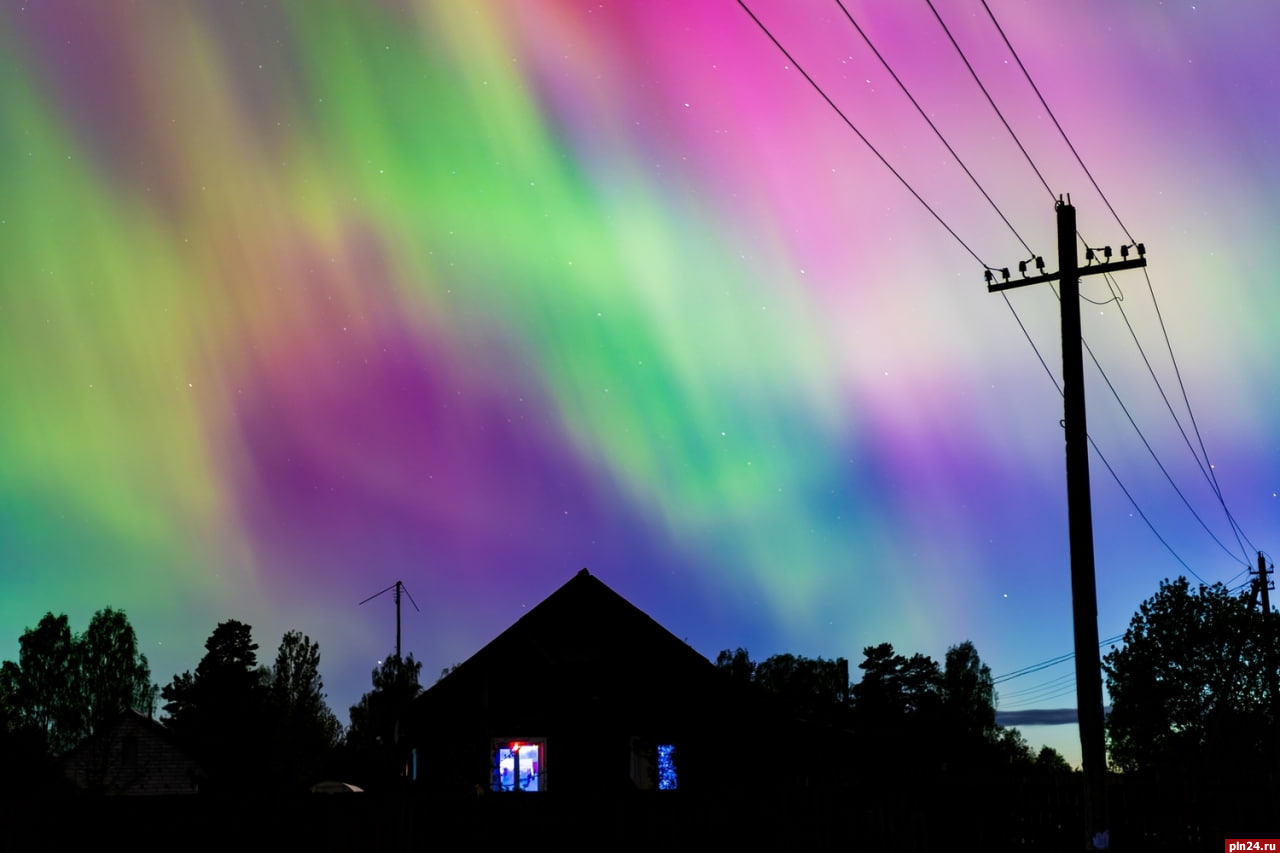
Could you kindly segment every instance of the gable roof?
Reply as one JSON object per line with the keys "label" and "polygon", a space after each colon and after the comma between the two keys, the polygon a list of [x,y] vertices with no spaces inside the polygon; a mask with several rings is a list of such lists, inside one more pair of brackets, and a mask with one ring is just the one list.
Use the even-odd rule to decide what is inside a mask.
{"label": "gable roof", "polygon": [[158,721],[134,709],[128,709],[119,714],[97,732],[86,737],[63,756],[64,760],[72,758],[81,753],[99,748],[102,742],[115,740],[124,733],[141,734],[162,742],[176,751],[185,755],[185,751],[171,731]]}
{"label": "gable roof", "polygon": [[[169,730],[159,722],[135,710],[125,711],[59,759],[63,775],[79,787],[115,794],[178,794],[195,793],[203,773],[199,763],[188,754]],[[132,756],[123,748],[127,739],[135,741]]]}
{"label": "gable roof", "polygon": [[[502,710],[506,702],[517,702],[544,709],[546,713],[585,705],[651,721],[668,716],[673,696],[704,696],[721,683],[712,663],[612,589],[584,569],[419,697],[411,714],[418,719],[472,718],[488,709],[496,718],[520,717],[520,712]],[[537,716],[536,710],[528,710],[523,716]]]}

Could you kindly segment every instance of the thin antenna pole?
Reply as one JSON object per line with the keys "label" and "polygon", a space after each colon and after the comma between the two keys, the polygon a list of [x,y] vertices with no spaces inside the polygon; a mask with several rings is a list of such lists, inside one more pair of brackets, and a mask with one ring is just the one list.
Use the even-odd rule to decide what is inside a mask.
{"label": "thin antenna pole", "polygon": [[401,660],[401,595],[402,591],[414,607],[416,611],[421,612],[411,595],[402,581],[397,580],[394,584],[361,601],[358,606],[366,603],[390,591],[394,590],[393,596],[396,610],[396,637],[395,652],[397,660]]}

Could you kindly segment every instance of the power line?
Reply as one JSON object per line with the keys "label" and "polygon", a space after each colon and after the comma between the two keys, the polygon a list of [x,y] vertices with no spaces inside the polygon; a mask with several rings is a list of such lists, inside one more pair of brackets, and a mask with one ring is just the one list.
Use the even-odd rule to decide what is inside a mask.
{"label": "power line", "polygon": [[[993,678],[993,684],[999,684],[1020,677],[1038,672],[1071,659],[1075,656],[1075,652],[1071,652],[1015,670]],[[1117,634],[1100,641],[1099,647],[1112,643],[1123,638],[1124,634]]]}
{"label": "power line", "polygon": [[902,91],[970,180],[1030,255],[1035,256],[1034,252],[973,174],[905,85],[857,22],[841,0],[835,1],[848,20]]}
{"label": "power line", "polygon": [[[982,0],[982,4],[1017,64],[1061,135],[1084,172],[1131,243],[1135,242],[1107,198],[1087,168],[1033,80],[1002,28],[987,4],[986,0]],[[927,0],[932,10],[932,0]]]}
{"label": "power line", "polygon": [[[1227,506],[1211,464],[1190,403],[1163,319],[1149,275],[1144,268],[1144,274],[1161,329],[1190,420],[1200,446],[1200,452],[1204,461],[1200,468],[1209,480],[1211,487],[1221,506],[1247,562],[1248,555],[1240,541],[1241,537],[1255,550],[1252,543],[1241,529]],[[1007,48],[1030,86],[1079,165],[1117,223],[1125,234],[1131,245],[1135,242],[1131,234],[1090,171],[1036,84],[1016,50],[986,1],[982,0],[983,7]],[[1164,392],[1148,361],[1147,365],[1163,397]],[[1171,414],[1181,431],[1183,427],[1169,405]],[[1199,466],[1202,457],[1192,450]],[[1128,319],[1122,307],[1118,306],[1127,323]],[[932,10],[933,6],[931,0],[926,0]],[[1144,362],[1147,357],[1143,351]],[[1141,343],[1138,349],[1142,352]],[[1166,406],[1169,404],[1166,396]],[[934,15],[938,16],[935,8]],[[1137,338],[1134,333],[1135,343]],[[1133,331],[1130,325],[1131,335]]]}
{"label": "power line", "polygon": [[1252,569],[1252,565],[1248,565],[1243,569],[1222,583],[1226,586],[1229,586],[1238,578],[1242,575],[1249,573]]}
{"label": "power line", "polygon": [[[977,180],[888,63],[876,48],[841,0],[835,1],[851,24],[966,174],[1029,253],[1035,254]],[[1052,195],[1052,191],[1034,162],[995,103],[958,43],[930,0],[925,0],[975,81],[1045,187]],[[1139,428],[1091,349],[1082,338],[1083,343],[1114,396],[1158,466],[1188,509],[1214,541],[1227,550],[1191,506],[1168,472]],[[1177,555],[1142,512],[1109,463],[1103,458],[1104,463],[1123,491],[1158,538],[1173,554],[1176,559],[1194,575],[1194,571]],[[1052,379],[1052,374],[1006,294],[1005,301],[1042,364]],[[1101,458],[1101,452],[1090,437],[1095,450]],[[1108,277],[1108,287],[1114,288]],[[1062,392],[1055,379],[1055,386]],[[1119,297],[1112,298],[1119,303]]]}
{"label": "power line", "polygon": [[1189,511],[1205,531],[1228,555],[1234,559],[1234,555],[1212,531],[1183,494],[1138,425],[1088,343],[1082,338],[1081,342],[1110,391],[1136,433],[1175,492]]}
{"label": "power line", "polygon": [[926,0],[928,5],[975,81],[1004,126],[1053,200],[1056,196],[1005,117],[997,106],[963,51],[933,4],[932,0]]}
{"label": "power line", "polygon": [[882,163],[963,248],[983,267],[990,270],[996,269],[984,262],[891,164],[826,93],[792,56],[767,27],[751,10],[743,0],[737,0],[739,5],[778,49],[843,121],[863,142]]}
{"label": "power line", "polygon": [[1001,295],[1014,318],[1034,352],[1042,367],[1061,396],[1063,391],[1055,376],[1042,355],[1026,327],[1008,297],[1007,293],[1002,291]]}
{"label": "power line", "polygon": [[1020,710],[1026,710],[1064,696],[1072,694],[1075,690],[1074,672],[1069,682],[1052,690],[1047,690],[1034,696],[1030,696],[1007,704],[1002,701],[997,703],[1000,712],[1004,712]]}
{"label": "power line", "polygon": [[[926,0],[927,4],[958,54],[968,70],[969,70],[970,74],[982,92],[1008,132],[1015,142],[1035,173],[1052,197],[1053,193],[1050,187],[1032,158],[1006,119],[1001,111],[995,103],[994,100],[973,67],[964,51],[959,44],[944,21],[931,0]],[[1154,450],[1144,436],[1126,407],[1118,392],[1113,385],[1090,348],[1088,347],[1087,343],[1082,337],[1081,341],[1089,352],[1091,357],[1110,389],[1127,417],[1142,441],[1155,460],[1157,465],[1165,475],[1176,492],[1193,515],[1209,535],[1222,547],[1227,550],[1222,544],[1220,540],[1215,536],[1205,523],[1201,517],[1197,514],[1181,491],[1174,482],[1164,465],[1160,461]],[[1194,574],[1196,574],[1190,568],[1173,550],[1166,540],[1159,534],[1146,516],[1141,510],[1132,496],[1124,486],[1115,471],[1105,459],[1102,455],[1095,442],[1090,437],[1090,442],[1093,446],[1096,453],[1097,452],[1100,458],[1103,458],[1104,463],[1112,475],[1120,486],[1122,490],[1134,505],[1140,516],[1144,519],[1160,541],[1165,545],[1179,562],[1181,564]],[[1005,299],[1006,303],[1010,308],[1014,315],[1020,327],[1035,351],[1038,358],[1049,373],[1052,379],[1052,372],[1048,370],[1047,365],[1034,343],[1017,313],[1006,295]],[[1111,206],[1102,193],[1095,180],[1093,180],[1092,175],[1089,175],[1091,182],[1093,182],[1096,190],[1098,188],[1099,195],[1103,196],[1104,202],[1106,202],[1109,209],[1111,209]],[[1005,38],[1006,43],[1021,67],[1021,62],[1009,43],[1002,30],[1001,31],[1001,36]],[[1108,281],[1108,286],[1112,289],[1113,299],[1117,304],[1121,301],[1120,297],[1116,296],[1114,287],[1110,281]],[[1023,72],[1031,84],[1035,89],[1034,81],[1031,80],[1030,76],[1023,66]],[[1054,122],[1058,127],[1060,134],[1061,132],[1066,139],[1065,133],[1054,117]],[[1078,154],[1076,154],[1076,158],[1088,175],[1088,171],[1080,159]],[[1122,229],[1129,238],[1131,243],[1133,242],[1131,237],[1121,222]],[[1043,97],[1041,97],[1041,101],[1045,106],[1045,110],[1049,110],[1047,103],[1044,103]],[[1059,393],[1062,394],[1062,388],[1058,386],[1055,378],[1055,387],[1058,387]],[[998,22],[994,21],[994,16],[992,16],[993,21],[996,25],[997,29],[1000,29]],[[837,0],[843,11],[844,7],[841,0]],[[912,97],[912,103],[916,104],[918,111],[920,108]],[[852,17],[849,16],[851,22],[857,27],[856,22],[853,22]],[[1074,147],[1071,146],[1073,153],[1076,153]],[[933,123],[930,120],[929,124],[933,128]],[[861,28],[858,28],[860,34],[862,34]],[[897,80],[898,79],[895,74],[893,79]],[[1040,94],[1037,88],[1036,92],[1038,96]],[[1068,145],[1071,145],[1069,140],[1067,140]],[[1123,308],[1121,308],[1122,317],[1123,315]],[[948,144],[948,150],[952,150]],[[865,33],[863,35],[864,39],[866,39]],[[1025,241],[1022,245],[1026,246]],[[846,14],[848,17],[848,13],[846,9]],[[1112,211],[1113,215],[1115,215],[1113,209]],[[1082,242],[1084,242],[1082,236],[1081,238]],[[1139,343],[1140,352],[1141,351],[1141,347]],[[936,126],[934,131],[937,132]],[[990,15],[990,11],[988,8],[988,12]],[[885,62],[882,58],[881,62]],[[900,81],[898,85],[902,85]],[[1017,233],[1015,229],[1015,237]],[[1086,241],[1086,249],[1088,245]],[[870,44],[869,39],[867,44]],[[965,173],[968,173],[967,168]],[[1116,221],[1119,221],[1118,216]],[[1144,357],[1145,360],[1145,353],[1143,353]],[[886,68],[888,68],[887,63],[886,64]],[[1157,381],[1157,385],[1159,385],[1158,380]],[[1175,416],[1175,422],[1177,420]],[[879,57],[878,51],[877,56]],[[1230,555],[1229,549],[1228,554]]]}
{"label": "power line", "polygon": [[1050,689],[1055,689],[1065,683],[1074,681],[1074,672],[1070,671],[1049,681],[1001,694],[1001,698],[1016,699],[1021,702],[1026,697]]}
{"label": "power line", "polygon": [[1240,528],[1227,507],[1211,463],[1195,418],[1180,371],[1155,294],[1149,275],[1146,275],[1147,285],[1177,380],[1188,414],[1205,462],[1212,487],[1233,529],[1239,532],[1252,550],[1258,550]]}
{"label": "power line", "polygon": [[[1120,314],[1126,325],[1143,361],[1187,447],[1226,515],[1238,545],[1241,549],[1246,564],[1248,564],[1248,554],[1241,539],[1243,534],[1226,505],[1211,465],[1197,426],[1195,432],[1200,444],[1200,453],[1196,452],[1184,427],[1173,407],[1122,305],[1116,304]],[[1194,428],[1195,419],[1173,355],[1171,345],[1166,334],[1165,339],[1187,410]],[[1157,316],[1163,329],[1163,321],[1157,304],[1155,305]],[[1148,275],[1146,279],[1154,301],[1154,292]]]}
{"label": "power line", "polygon": [[[1160,542],[1167,549],[1177,562],[1195,577],[1200,578],[1162,536],[1138,504],[1135,498],[1124,485],[1119,476],[1091,436],[1088,439],[1091,446],[1114,480],[1140,517]],[[1006,303],[1041,365],[1060,395],[1064,394],[1063,390],[1020,317],[1006,294],[1002,292]]]}
{"label": "power line", "polygon": [[[764,23],[756,16],[743,0],[738,0],[739,4],[757,26],[774,44],[784,56],[801,74],[810,85],[836,113],[841,119],[862,141],[882,163],[925,208],[957,241],[980,265],[989,270],[994,269],[980,258],[977,254],[924,199],[884,156],[857,127],[847,115],[840,109],[826,92],[783,45]],[[961,168],[1019,241],[1029,253],[1034,254],[1028,245],[994,201],[981,185],[959,156],[908,89],[853,17],[841,0],[836,0],[837,4],[845,15],[847,19],[863,39],[874,54],[936,135]],[[930,0],[926,0],[931,10],[946,34],[975,81],[1026,159],[1047,190],[1052,195],[1052,190],[1029,154],[1001,112],[960,46]],[[1220,546],[1225,548],[1192,507],[1165,468],[1128,411],[1118,393],[1103,370],[1096,357],[1086,343],[1086,349],[1089,349],[1091,357],[1106,381],[1113,394],[1143,442],[1155,460],[1157,464],[1184,503],[1208,533]],[[1094,440],[1090,436],[1089,440],[1095,451],[1140,516],[1152,531],[1157,538],[1183,567],[1194,576],[1203,581],[1177,553],[1159,533],[1120,479],[1117,473],[1101,452]],[[1005,302],[1013,314],[1020,328],[1035,352],[1037,357],[1061,394],[1061,389],[1031,336],[1011,303],[1005,295]],[[1021,62],[1009,43],[1002,30],[999,31],[1021,66]],[[1036,88],[1024,66],[1023,71],[1031,85]],[[1055,118],[1055,123],[1065,138],[1065,134]],[[1122,229],[1128,236],[1128,232],[1121,223]],[[999,25],[993,17],[993,21],[999,30]],[[1113,297],[1119,303],[1120,297]],[[1078,153],[1076,155],[1078,162],[1080,159]],[[1109,210],[1112,206],[1107,202]],[[1098,188],[1099,194],[1102,195],[1100,188]],[[1221,501],[1220,490],[1218,496]],[[1069,147],[1071,141],[1067,140]],[[1079,163],[1084,168],[1083,162]],[[1040,94],[1037,88],[1037,96]],[[1076,153],[1072,145],[1073,153]],[[1091,174],[1089,179],[1093,181]],[[1232,521],[1234,530],[1234,518]],[[1096,180],[1094,184],[1097,189]],[[1047,103],[1045,109],[1048,110]]]}
{"label": "power line", "polygon": [[1114,469],[1091,437],[1089,437],[1089,443],[1102,462],[1141,518],[1155,536],[1174,558],[1182,566],[1202,583],[1207,583],[1182,559],[1168,542],[1156,529],[1154,525],[1142,510],[1136,500],[1123,484]]}

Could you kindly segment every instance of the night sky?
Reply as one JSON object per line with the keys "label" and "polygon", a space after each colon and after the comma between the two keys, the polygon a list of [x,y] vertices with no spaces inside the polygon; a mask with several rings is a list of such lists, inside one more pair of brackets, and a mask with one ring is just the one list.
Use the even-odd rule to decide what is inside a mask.
{"label": "night sky", "polygon": [[[251,623],[265,663],[292,627],[319,641],[330,702],[342,720],[395,640],[391,596],[357,602],[402,579],[422,611],[404,605],[404,647],[424,663],[424,683],[479,648],[584,566],[709,658],[725,647],[851,659],[878,642],[941,659],[948,646],[970,638],[996,675],[1072,651],[1061,397],[1011,310],[1060,380],[1058,301],[1048,285],[988,295],[982,265],[1015,267],[1033,251],[1055,270],[1054,198],[1069,192],[1089,246],[1145,242],[1150,268],[1084,280],[1084,334],[1107,379],[1086,359],[1091,435],[1124,487],[1092,456],[1100,638],[1118,634],[1162,578],[1190,573],[1238,586],[1257,551],[1273,548],[1280,466],[1279,344],[1280,196],[1280,5],[1269,2],[987,2],[1116,216],[1077,162],[979,0],[934,0],[938,11],[1040,173],[1027,163],[926,2],[846,2],[850,13],[1017,232],[1002,222],[835,3],[756,0],[749,6],[955,235],[950,233],[849,128],[736,2],[463,2],[2,1],[0,29],[0,658],[17,659],[17,637],[50,609],[80,629],[105,605],[126,610],[161,684],[197,663],[217,621]],[[1003,709],[1072,707],[1069,663],[1000,686]],[[1074,728],[1024,730],[1078,759]]]}

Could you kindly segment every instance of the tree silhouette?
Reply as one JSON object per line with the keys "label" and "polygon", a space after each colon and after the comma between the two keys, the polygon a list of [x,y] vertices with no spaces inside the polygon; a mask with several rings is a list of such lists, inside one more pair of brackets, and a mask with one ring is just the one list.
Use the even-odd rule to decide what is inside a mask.
{"label": "tree silhouette", "polygon": [[95,613],[78,645],[81,702],[87,725],[87,735],[99,731],[125,711],[132,709],[151,717],[154,713],[158,689],[152,682],[147,657],[139,652],[136,635],[123,611],[106,608]]}
{"label": "tree silhouette", "polygon": [[326,703],[319,669],[320,653],[318,644],[300,632],[292,630],[283,635],[273,666],[266,673],[271,712],[274,717],[275,735],[272,741],[272,775],[283,784],[293,786],[315,782],[341,737],[343,728]]}
{"label": "tree silhouette", "polygon": [[750,658],[749,653],[745,648],[739,647],[733,653],[726,649],[720,652],[715,663],[716,667],[723,672],[736,683],[747,684],[752,682],[757,664]]}
{"label": "tree silhouette", "polygon": [[995,705],[996,697],[990,668],[982,662],[973,643],[966,641],[949,648],[945,656],[942,677],[942,696],[944,709],[948,715],[959,721],[966,733],[985,740],[993,734],[996,728],[995,717]]}
{"label": "tree silhouette", "polygon": [[949,767],[975,768],[986,763],[992,752],[991,748],[1001,737],[995,721],[995,690],[989,667],[982,663],[973,642],[967,641],[947,649],[941,680],[941,721]]}
{"label": "tree silhouette", "polygon": [[326,703],[319,668],[320,655],[318,643],[296,630],[290,630],[283,636],[274,665],[270,671],[270,692],[273,703],[286,716],[315,730],[319,741],[327,745],[334,745],[341,736],[341,725]]}
{"label": "tree silhouette", "polygon": [[754,679],[755,683],[788,701],[801,717],[832,720],[848,709],[850,693],[847,662],[842,659],[830,660],[783,654],[771,656],[755,666]]}
{"label": "tree silhouette", "polygon": [[1056,750],[1048,746],[1042,746],[1035,760],[1037,772],[1053,775],[1071,773],[1072,769],[1064,756]]}
{"label": "tree silhouette", "polygon": [[941,749],[942,736],[938,725],[941,703],[941,674],[937,664],[932,658],[917,653],[909,658],[895,653],[890,643],[864,648],[864,660],[858,667],[864,671],[861,680],[853,687],[855,723],[861,745],[863,766],[875,772],[901,774],[937,769],[944,761]]}
{"label": "tree silhouette", "polygon": [[391,653],[371,674],[373,690],[364,694],[358,703],[350,707],[350,725],[347,731],[345,742],[355,757],[355,762],[363,772],[384,778],[395,773],[402,757],[398,742],[400,721],[412,701],[423,690],[419,681],[421,666],[410,653],[405,659]]}
{"label": "tree silhouette", "polygon": [[193,677],[188,671],[178,675],[161,692],[167,717],[166,724],[194,750],[217,786],[230,784],[235,776],[262,775],[271,731],[267,691],[257,667],[257,644],[252,641],[251,627],[234,619],[219,624],[205,644],[206,653],[199,663]]}
{"label": "tree silhouette", "polygon": [[866,723],[893,723],[911,717],[932,717],[936,715],[941,699],[941,676],[937,664],[932,658],[918,653],[909,658],[895,653],[891,644],[885,643],[864,649],[865,660],[858,667],[864,671],[861,680],[853,689],[855,708]]}
{"label": "tree silhouette", "polygon": [[1275,708],[1277,613],[1261,614],[1246,600],[1230,595],[1223,585],[1203,586],[1193,593],[1185,577],[1173,581],[1163,581],[1157,594],[1141,604],[1124,636],[1122,646],[1112,648],[1102,662],[1113,707],[1107,724],[1111,759],[1118,768],[1128,771],[1152,769],[1221,777],[1276,772],[1277,736]]}
{"label": "tree silhouette", "polygon": [[19,662],[5,661],[0,668],[0,677],[5,683],[4,692],[10,696],[19,728],[42,740],[46,749],[56,754],[74,746],[80,738],[82,730],[75,686],[76,658],[74,638],[66,614],[55,617],[47,612],[34,629],[25,630],[19,640]]}
{"label": "tree silhouette", "polygon": [[131,707],[147,714],[154,710],[155,692],[146,658],[139,651],[135,633],[124,612],[108,608],[96,612],[83,636],[73,635],[67,616],[46,613],[35,629],[26,629],[20,639],[19,662],[6,661],[0,668],[0,693],[4,693],[14,727],[27,733],[23,737],[42,741],[42,748],[56,754],[66,751]]}

